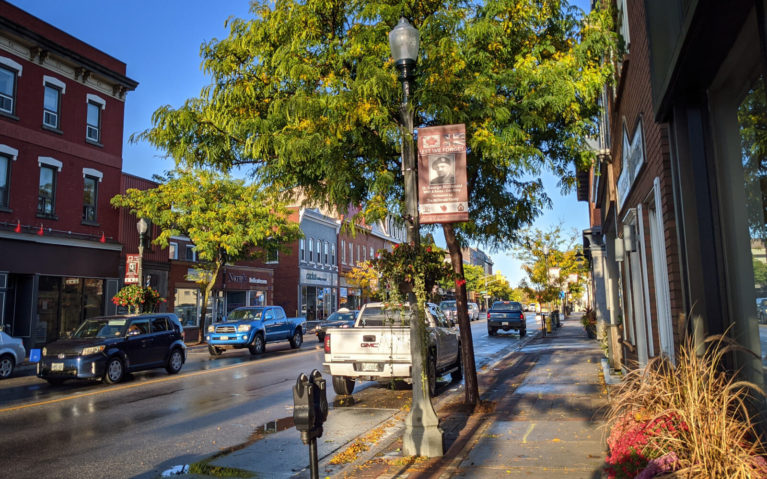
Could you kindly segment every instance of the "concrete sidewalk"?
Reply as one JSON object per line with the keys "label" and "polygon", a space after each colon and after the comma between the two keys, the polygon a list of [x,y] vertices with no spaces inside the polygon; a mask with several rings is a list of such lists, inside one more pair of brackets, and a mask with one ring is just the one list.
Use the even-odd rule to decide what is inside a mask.
{"label": "concrete sidewalk", "polygon": [[455,395],[452,402],[437,407],[441,427],[445,432],[445,457],[429,460],[402,457],[398,450],[402,442],[395,441],[364,464],[357,464],[343,470],[342,477],[389,478],[393,477],[422,478],[430,477],[509,478],[601,478],[606,450],[604,445],[601,414],[607,401],[600,358],[605,357],[596,341],[588,339],[577,315],[563,321],[560,329],[544,338],[539,336],[530,341],[519,351],[509,355],[489,369],[478,373],[482,405],[476,413],[470,414],[460,408],[463,393]]}

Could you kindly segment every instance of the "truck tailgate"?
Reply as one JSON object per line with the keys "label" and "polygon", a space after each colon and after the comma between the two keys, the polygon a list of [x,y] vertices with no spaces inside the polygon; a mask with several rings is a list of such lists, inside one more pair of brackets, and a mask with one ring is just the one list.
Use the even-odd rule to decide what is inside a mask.
{"label": "truck tailgate", "polygon": [[326,332],[330,337],[330,354],[326,354],[326,361],[359,361],[380,362],[399,361],[410,362],[410,332],[408,327],[367,327],[365,328],[351,328],[347,329],[331,328]]}

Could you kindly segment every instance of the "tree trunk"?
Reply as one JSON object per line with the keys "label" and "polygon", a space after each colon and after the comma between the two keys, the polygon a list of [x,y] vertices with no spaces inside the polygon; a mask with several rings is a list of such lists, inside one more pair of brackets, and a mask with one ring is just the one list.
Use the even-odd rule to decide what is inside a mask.
{"label": "tree trunk", "polygon": [[468,312],[467,294],[465,281],[461,281],[464,273],[461,248],[457,241],[452,224],[443,224],[443,230],[454,271],[458,280],[456,284],[456,305],[459,327],[460,325],[461,349],[465,382],[465,404],[473,406],[477,405],[479,401],[478,385],[471,327]]}
{"label": "tree trunk", "polygon": [[203,285],[203,299],[200,318],[199,329],[198,333],[199,343],[206,343],[205,339],[206,327],[205,327],[207,312],[207,307],[212,289],[215,285],[217,277],[223,263],[221,262],[215,262],[215,268],[210,277],[208,282]]}

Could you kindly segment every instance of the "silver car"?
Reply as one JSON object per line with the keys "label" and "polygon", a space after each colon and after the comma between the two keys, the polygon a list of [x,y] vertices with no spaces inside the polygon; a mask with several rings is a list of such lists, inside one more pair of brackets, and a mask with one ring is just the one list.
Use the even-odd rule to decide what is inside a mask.
{"label": "silver car", "polygon": [[0,379],[2,379],[10,377],[16,365],[23,361],[26,355],[26,351],[21,339],[14,338],[2,331],[0,325]]}
{"label": "silver car", "polygon": [[474,321],[479,319],[479,308],[477,304],[478,303],[470,302],[468,304],[468,313],[469,319],[470,321]]}

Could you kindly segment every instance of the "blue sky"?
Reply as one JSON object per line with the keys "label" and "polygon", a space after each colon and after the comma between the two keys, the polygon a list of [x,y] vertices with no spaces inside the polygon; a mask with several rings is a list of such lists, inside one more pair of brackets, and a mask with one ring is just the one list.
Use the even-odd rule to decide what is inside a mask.
{"label": "blue sky", "polygon": [[[207,79],[201,70],[199,53],[202,43],[227,36],[228,31],[224,25],[229,16],[249,18],[248,2],[243,0],[154,0],[134,0],[127,2],[96,0],[10,0],[11,3],[127,64],[127,76],[139,82],[138,89],[128,94],[126,103],[123,157],[123,169],[128,173],[147,178],[172,168],[172,163],[147,144],[131,144],[127,141],[131,134],[142,131],[151,126],[151,114],[162,105],[180,106],[187,98],[198,96]],[[583,229],[588,227],[587,204],[577,202],[574,193],[564,197],[559,194],[556,178],[547,174],[542,180],[553,200],[553,208],[538,219],[534,226],[543,230],[552,224],[562,224],[567,228]],[[508,252],[491,252],[496,270],[500,270],[514,286],[524,277],[519,264]],[[588,8],[589,0],[575,0],[575,4],[582,8]]]}

